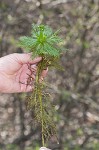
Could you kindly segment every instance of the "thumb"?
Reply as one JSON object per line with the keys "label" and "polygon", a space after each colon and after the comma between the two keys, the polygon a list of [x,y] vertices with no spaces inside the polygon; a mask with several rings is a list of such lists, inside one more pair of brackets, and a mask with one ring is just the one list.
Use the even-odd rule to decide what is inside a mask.
{"label": "thumb", "polygon": [[32,53],[25,53],[21,54],[15,53],[15,57],[19,63],[24,64],[28,63],[33,64],[40,62],[42,58],[40,57],[34,58],[32,61],[31,54]]}

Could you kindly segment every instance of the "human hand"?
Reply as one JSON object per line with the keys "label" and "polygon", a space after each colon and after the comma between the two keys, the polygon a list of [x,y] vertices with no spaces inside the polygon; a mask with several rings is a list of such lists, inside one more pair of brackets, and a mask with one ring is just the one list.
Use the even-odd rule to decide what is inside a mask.
{"label": "human hand", "polygon": [[45,147],[41,147],[40,150],[52,150]]}
{"label": "human hand", "polygon": [[[1,58],[0,59],[0,92],[5,93],[11,93],[24,92],[28,92],[32,90],[33,86],[30,85],[29,76],[30,74],[32,78],[31,77],[31,82],[33,85],[33,82],[35,79],[37,65],[41,60],[42,58],[40,57],[36,58],[33,60],[31,60],[31,54],[21,54],[15,53],[13,54],[12,54],[5,56]],[[47,71],[48,70],[44,70],[41,75],[42,80],[46,75]],[[32,75],[31,73],[31,69],[33,70]]]}

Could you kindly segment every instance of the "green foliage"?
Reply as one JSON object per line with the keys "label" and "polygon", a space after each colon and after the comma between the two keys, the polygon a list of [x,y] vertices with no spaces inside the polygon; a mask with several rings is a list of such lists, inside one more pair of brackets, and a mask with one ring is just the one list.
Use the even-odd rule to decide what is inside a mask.
{"label": "green foliage", "polygon": [[93,144],[93,149],[95,150],[99,150],[99,142]]}
{"label": "green foliage", "polygon": [[34,84],[35,86],[30,96],[27,96],[27,105],[28,109],[33,110],[34,112],[35,119],[38,124],[40,124],[42,133],[42,143],[43,147],[45,144],[45,140],[49,139],[53,134],[56,135],[56,128],[55,124],[52,119],[54,112],[53,106],[50,103],[50,97],[48,93],[47,93],[45,89],[47,88],[44,83],[45,82],[40,82],[40,78],[42,71],[48,67],[49,66],[57,68],[58,65],[59,67],[58,60],[60,56],[61,52],[61,51],[58,46],[58,44],[62,41],[61,38],[58,37],[58,31],[54,33],[50,27],[42,25],[38,26],[36,25],[32,25],[32,28],[31,37],[24,36],[20,38],[19,43],[19,44],[23,49],[24,47],[27,51],[32,53],[33,58],[36,56],[41,56],[42,58],[41,62],[38,65],[37,70],[36,79]]}
{"label": "green foliage", "polygon": [[0,9],[5,11],[7,9],[7,5],[3,2],[0,2]]}
{"label": "green foliage", "polygon": [[47,56],[59,57],[60,55],[60,51],[58,47],[57,46],[58,43],[63,41],[61,40],[62,39],[57,36],[58,32],[53,33],[51,28],[50,28],[47,26],[42,25],[38,26],[37,25],[33,25],[32,28],[31,37],[25,36],[21,37],[20,39],[20,43],[19,45],[24,48],[28,51],[33,53],[33,56],[44,56],[49,57]]}
{"label": "green foliage", "polygon": [[8,144],[6,147],[7,150],[19,150],[19,147],[16,145],[12,144]]}
{"label": "green foliage", "polygon": [[[1,147],[0,150],[21,150],[19,145],[13,144],[8,144],[2,149]],[[35,145],[27,147],[29,146],[27,146],[24,150],[39,150],[40,148],[41,147],[37,144]]]}

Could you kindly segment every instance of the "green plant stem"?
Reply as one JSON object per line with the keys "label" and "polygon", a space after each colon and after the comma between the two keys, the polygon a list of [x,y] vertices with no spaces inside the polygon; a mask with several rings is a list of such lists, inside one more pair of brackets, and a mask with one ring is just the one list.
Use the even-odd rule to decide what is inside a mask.
{"label": "green plant stem", "polygon": [[40,103],[41,115],[41,119],[42,117],[41,121],[42,131],[42,145],[44,146],[45,145],[44,136],[44,128],[43,130],[44,126],[43,113],[43,105],[42,98],[41,89],[39,89],[38,93],[39,91],[39,99]]}
{"label": "green plant stem", "polygon": [[43,69],[42,70],[43,64],[43,59],[39,64],[37,71],[36,80],[36,93],[38,93],[37,96],[38,94],[38,99],[40,106],[40,111],[41,121],[42,135],[42,146],[45,146],[44,133],[44,125],[43,112],[43,104],[42,91],[42,83],[40,83],[40,76]]}

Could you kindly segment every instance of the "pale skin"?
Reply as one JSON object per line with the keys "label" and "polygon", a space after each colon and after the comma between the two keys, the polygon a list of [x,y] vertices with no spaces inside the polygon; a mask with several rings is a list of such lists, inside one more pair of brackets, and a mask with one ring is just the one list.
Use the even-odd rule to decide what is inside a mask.
{"label": "pale skin", "polygon": [[[31,54],[23,54],[13,53],[15,54],[11,54],[0,58],[0,93],[15,93],[28,92],[32,90],[33,88],[34,87],[30,85],[29,76],[30,75],[32,76],[31,80],[32,82],[32,84],[35,79],[36,72],[37,66],[37,65],[41,60],[43,58],[39,57],[38,57],[32,60],[31,58]],[[47,74],[47,70],[44,70],[41,75],[41,80],[43,80],[43,79],[46,75]],[[31,68],[33,70],[33,74],[30,73],[32,72],[28,69]]]}
{"label": "pale skin", "polygon": [[40,150],[52,150],[45,147],[41,147]]}

